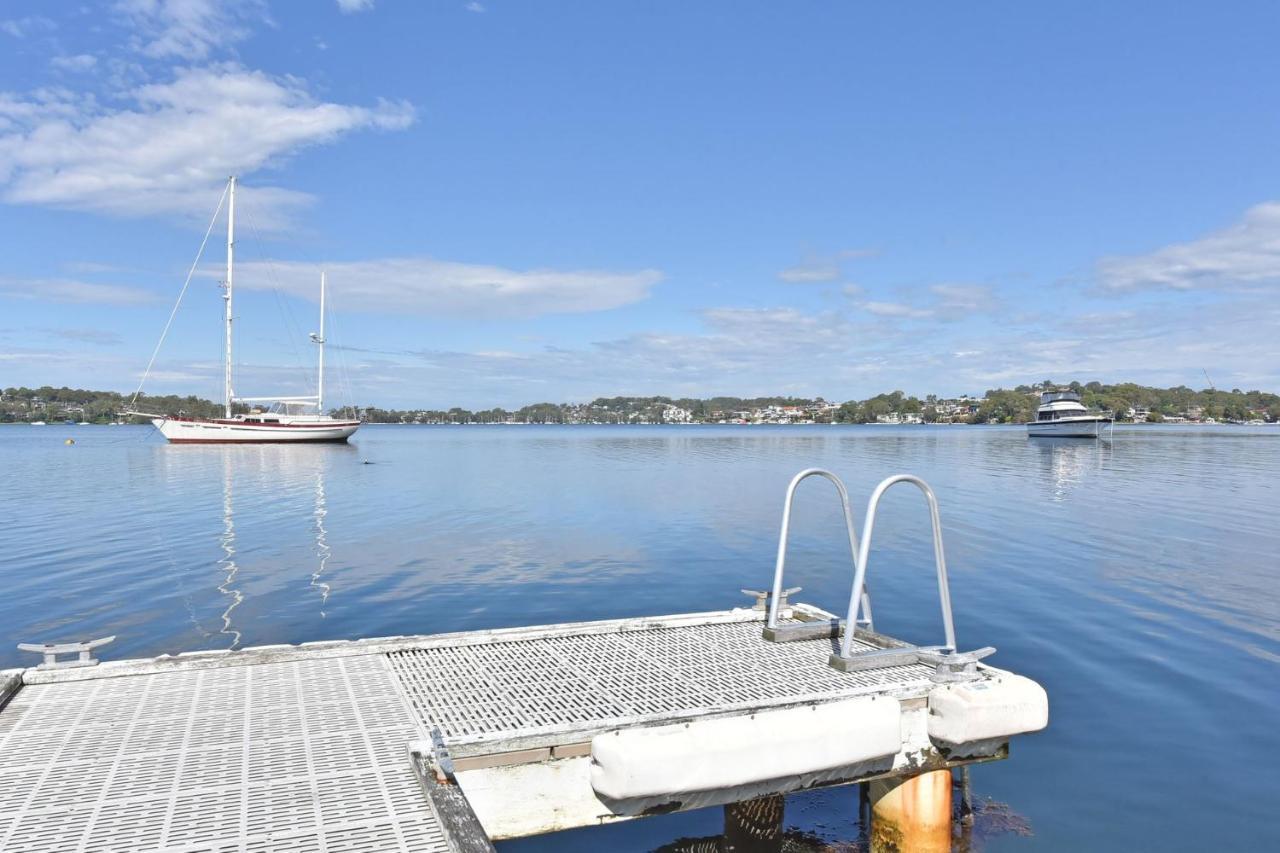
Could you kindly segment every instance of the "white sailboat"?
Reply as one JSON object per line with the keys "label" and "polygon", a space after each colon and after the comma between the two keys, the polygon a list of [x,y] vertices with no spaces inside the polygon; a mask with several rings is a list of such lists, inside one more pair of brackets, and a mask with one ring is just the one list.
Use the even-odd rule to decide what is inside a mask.
{"label": "white sailboat", "polygon": [[[170,443],[240,443],[345,442],[360,426],[360,420],[332,418],[324,413],[325,277],[322,272],[320,287],[320,332],[311,334],[311,340],[318,345],[317,393],[311,396],[235,397],[232,383],[233,327],[234,222],[236,178],[231,176],[228,187],[228,204],[226,266],[226,280],[224,284],[225,315],[224,418],[204,418],[158,415],[140,412],[128,412],[147,417]],[[252,407],[248,413],[233,413],[234,403],[248,404]]]}

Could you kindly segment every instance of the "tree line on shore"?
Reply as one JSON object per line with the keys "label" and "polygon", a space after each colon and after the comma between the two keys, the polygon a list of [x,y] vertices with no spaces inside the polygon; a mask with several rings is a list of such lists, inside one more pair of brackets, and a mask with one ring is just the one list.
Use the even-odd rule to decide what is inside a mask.
{"label": "tree line on shore", "polygon": [[[940,398],[931,394],[922,399],[896,391],[838,404],[820,398],[754,397],[671,398],[663,396],[598,398],[588,403],[538,403],[511,410],[498,407],[476,411],[461,408],[404,410],[373,407],[335,409],[332,413],[349,416],[357,412],[364,421],[379,423],[622,423],[715,422],[751,419],[742,415],[764,412],[779,418],[819,422],[873,423],[894,415],[923,422],[1018,423],[1033,419],[1040,389],[1069,386],[1079,392],[1087,408],[1112,412],[1123,420],[1131,408],[1148,411],[1151,422],[1197,410],[1203,417],[1223,421],[1263,420],[1280,422],[1280,395],[1258,391],[1151,387],[1130,383],[1073,382],[1060,386],[1048,380],[1039,384],[989,390],[981,397]],[[131,400],[118,392],[46,387],[34,388],[5,388],[0,394],[0,422],[73,419],[99,423],[114,420]],[[199,417],[221,417],[223,405],[193,395],[140,396],[134,404],[139,410]]]}

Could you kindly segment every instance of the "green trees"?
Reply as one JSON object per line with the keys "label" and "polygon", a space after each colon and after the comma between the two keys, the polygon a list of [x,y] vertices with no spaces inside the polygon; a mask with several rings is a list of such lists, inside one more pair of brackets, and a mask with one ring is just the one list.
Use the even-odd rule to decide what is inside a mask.
{"label": "green trees", "polygon": [[[667,420],[667,407],[675,406],[688,411],[693,422],[732,420],[742,412],[762,412],[770,407],[792,407],[794,419],[844,423],[871,423],[895,413],[906,418],[917,415],[927,423],[961,419],[974,423],[1018,423],[1033,419],[1041,389],[1061,386],[1049,380],[1033,385],[1020,385],[1012,389],[990,389],[973,414],[967,414],[968,399],[942,400],[931,394],[922,400],[898,390],[828,408],[822,398],[756,397],[671,398],[666,396],[601,398],[582,404],[541,402],[512,412],[499,407],[474,412],[457,406],[446,410],[398,410],[375,407],[334,409],[332,413],[352,417],[357,411],[370,422],[477,423],[525,422],[530,423],[660,423]],[[1153,423],[1169,416],[1194,416],[1232,421],[1263,420],[1280,421],[1280,395],[1256,390],[1193,390],[1185,385],[1162,389],[1130,383],[1105,384],[1095,381],[1083,384],[1073,381],[1067,386],[1078,390],[1086,407],[1125,416],[1130,408],[1150,410]],[[38,388],[9,387],[0,392],[0,422],[68,419],[103,422],[113,419],[130,404],[130,396],[115,392],[44,386]],[[141,411],[207,417],[221,416],[224,405],[194,396],[158,395],[140,397],[133,406]]]}
{"label": "green trees", "polygon": [[976,413],[971,418],[971,423],[1022,423],[1033,419],[1038,402],[1038,396],[1034,394],[1021,393],[1016,390],[994,389],[988,390]]}

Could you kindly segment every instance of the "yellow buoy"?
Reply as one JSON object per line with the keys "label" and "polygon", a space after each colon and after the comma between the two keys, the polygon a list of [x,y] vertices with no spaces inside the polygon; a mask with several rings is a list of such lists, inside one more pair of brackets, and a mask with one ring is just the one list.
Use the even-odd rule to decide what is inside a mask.
{"label": "yellow buoy", "polygon": [[75,443],[74,439],[68,437],[65,441],[66,446],[67,445],[74,445]]}

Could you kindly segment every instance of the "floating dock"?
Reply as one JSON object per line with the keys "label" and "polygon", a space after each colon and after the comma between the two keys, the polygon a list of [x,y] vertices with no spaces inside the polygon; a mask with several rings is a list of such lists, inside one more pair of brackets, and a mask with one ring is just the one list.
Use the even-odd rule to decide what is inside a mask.
{"label": "floating dock", "polygon": [[[46,648],[46,665],[0,673],[0,851],[22,851],[484,851],[490,842],[713,805],[727,805],[814,787],[903,778],[1006,756],[1009,738],[1047,724],[1047,698],[1036,683],[947,649],[917,648],[876,633],[856,608],[846,620],[775,594],[759,594],[756,606],[706,613],[434,635],[263,647],[97,663],[80,644]],[[56,662],[66,652],[79,652],[80,660]]]}

